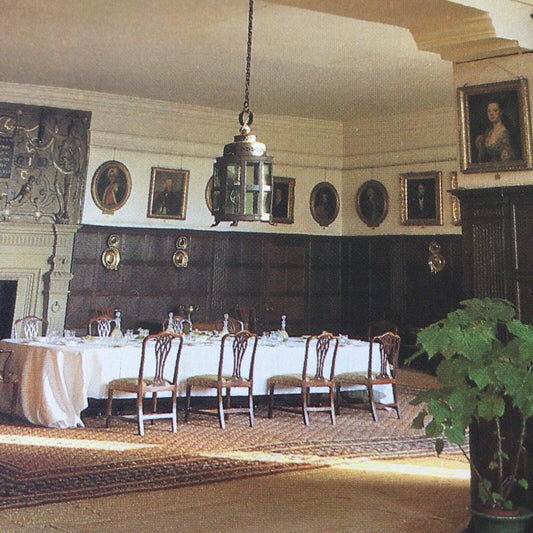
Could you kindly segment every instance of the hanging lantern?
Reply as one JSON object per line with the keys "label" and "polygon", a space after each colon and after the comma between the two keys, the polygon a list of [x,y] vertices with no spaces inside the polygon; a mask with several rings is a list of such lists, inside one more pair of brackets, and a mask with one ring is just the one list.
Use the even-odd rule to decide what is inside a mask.
{"label": "hanging lantern", "polygon": [[215,225],[222,221],[231,221],[233,225],[237,225],[239,221],[270,221],[272,194],[272,157],[266,156],[266,146],[262,143],[256,141],[256,137],[251,132],[251,125],[253,121],[253,114],[250,110],[249,96],[253,18],[253,0],[249,0],[249,17],[246,71],[245,94],[243,109],[239,115],[240,133],[234,137],[234,142],[228,144],[224,147],[223,156],[217,158],[213,168],[212,212],[215,218]]}

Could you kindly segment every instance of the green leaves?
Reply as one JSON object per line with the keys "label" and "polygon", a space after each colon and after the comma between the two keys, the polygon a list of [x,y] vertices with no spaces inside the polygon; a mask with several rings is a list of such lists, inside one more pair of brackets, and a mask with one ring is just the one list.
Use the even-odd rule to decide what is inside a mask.
{"label": "green leaves", "polygon": [[[410,403],[424,406],[413,422],[413,429],[424,429],[426,436],[435,439],[435,449],[439,455],[444,448],[444,437],[454,444],[463,446],[468,428],[476,421],[496,422],[504,416],[507,408],[511,405],[525,421],[533,417],[533,327],[517,320],[514,306],[506,300],[485,298],[461,301],[461,308],[450,313],[444,318],[419,332],[417,339],[421,351],[427,353],[430,358],[440,353],[442,357],[435,374],[442,387],[419,393]],[[501,444],[511,439],[510,435],[500,435],[498,431],[495,435],[501,439],[494,452],[496,472],[499,477],[497,487],[517,485],[524,487],[525,480],[517,480],[510,472],[515,473],[523,443],[521,435],[517,453],[510,457]],[[480,480],[479,486],[480,498],[492,506],[503,507],[513,506],[508,499],[508,490],[498,493],[473,465],[473,470]]]}

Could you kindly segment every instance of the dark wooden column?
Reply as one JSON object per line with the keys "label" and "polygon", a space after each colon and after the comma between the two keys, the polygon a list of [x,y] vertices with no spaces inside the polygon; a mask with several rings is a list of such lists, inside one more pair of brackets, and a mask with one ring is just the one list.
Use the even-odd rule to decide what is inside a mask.
{"label": "dark wooden column", "polygon": [[[533,323],[533,299],[532,295],[533,275],[533,186],[517,186],[511,187],[473,189],[453,191],[460,199],[463,228],[463,258],[464,284],[467,297],[496,297],[508,299],[516,305],[520,319],[528,323]],[[484,470],[492,458],[487,455],[487,443],[493,439],[492,432],[482,425],[471,428],[470,437],[472,458],[477,466]],[[523,467],[523,475],[528,479],[530,488],[528,498],[529,502],[533,501],[533,470],[532,457],[526,457]],[[527,440],[530,448],[533,441],[533,432],[530,427]],[[473,480],[471,495],[475,495],[476,488]],[[511,415],[506,422],[513,424]]]}

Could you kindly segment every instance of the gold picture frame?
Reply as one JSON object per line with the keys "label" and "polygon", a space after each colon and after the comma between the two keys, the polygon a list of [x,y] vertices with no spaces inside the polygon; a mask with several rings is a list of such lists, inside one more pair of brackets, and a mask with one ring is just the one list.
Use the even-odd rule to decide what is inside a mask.
{"label": "gold picture frame", "polygon": [[401,208],[401,223],[405,225],[442,225],[442,173],[439,171],[427,171],[423,172],[417,172],[400,174]]}
{"label": "gold picture frame", "polygon": [[132,186],[131,178],[128,168],[122,163],[114,160],[110,160],[100,165],[95,172],[91,184],[91,191],[93,200],[96,206],[105,214],[112,214],[125,205],[130,195]]}
{"label": "gold picture frame", "polygon": [[212,199],[213,194],[214,176],[211,176],[208,181],[206,185],[205,192],[205,201],[208,208],[211,214],[213,214],[213,197]]}
{"label": "gold picture frame", "polygon": [[457,88],[460,134],[461,170],[466,173],[483,172],[492,172],[527,169],[532,168],[531,130],[527,79],[521,78],[514,80]]}
{"label": "gold picture frame", "polygon": [[189,170],[152,167],[151,173],[150,190],[147,216],[150,218],[186,220],[186,215],[189,177]]}
{"label": "gold picture frame", "polygon": [[[457,226],[462,225],[460,205],[460,200],[456,195],[452,193],[451,198],[452,196],[452,218],[453,224]],[[450,187],[452,191],[457,190],[458,188],[458,176],[456,171],[452,171],[450,175]]]}
{"label": "gold picture frame", "polygon": [[273,178],[271,214],[271,223],[283,223],[290,224],[294,223],[295,182],[295,178],[283,177],[278,177],[274,176]]}

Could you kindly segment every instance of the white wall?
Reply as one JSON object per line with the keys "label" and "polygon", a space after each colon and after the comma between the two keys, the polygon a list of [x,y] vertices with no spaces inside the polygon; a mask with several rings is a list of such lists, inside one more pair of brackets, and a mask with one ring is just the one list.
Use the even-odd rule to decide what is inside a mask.
{"label": "white wall", "polygon": [[[213,220],[205,201],[205,188],[212,173],[212,166],[216,157],[222,155],[223,147],[239,133],[238,112],[224,112],[203,108],[79,91],[0,83],[4,101],[8,102],[86,110],[92,112],[90,151],[83,217],[83,224],[137,227],[156,227],[210,230]],[[267,153],[274,157],[274,175],[296,178],[295,224],[240,223],[236,228],[230,228],[228,223],[222,223],[212,231],[241,231],[340,235],[342,230],[342,214],[326,229],[319,226],[312,217],[309,207],[309,197],[313,186],[322,181],[332,182],[340,194],[342,189],[342,125],[334,122],[300,119],[256,116],[253,131],[259,141],[267,144]],[[155,167],[189,169],[190,175],[186,221],[147,218],[151,168]],[[103,162],[114,159],[123,162],[130,172],[132,180],[132,192],[126,204],[112,215],[104,215],[93,202],[91,194],[91,182],[95,171]]]}
{"label": "white wall", "polygon": [[[450,188],[451,172],[459,170],[458,162],[456,112],[454,108],[446,108],[411,114],[401,114],[362,121],[349,122],[344,125],[344,163],[342,196],[344,201],[343,224],[343,235],[427,234],[460,233],[460,227],[454,225],[451,212],[451,195],[447,192]],[[443,225],[409,226],[401,225],[400,173],[438,171],[442,173]],[[388,216],[380,226],[375,228],[366,226],[357,215],[355,207],[356,194],[360,186],[368,180],[376,180],[382,183],[387,190],[389,198],[389,207]]]}

